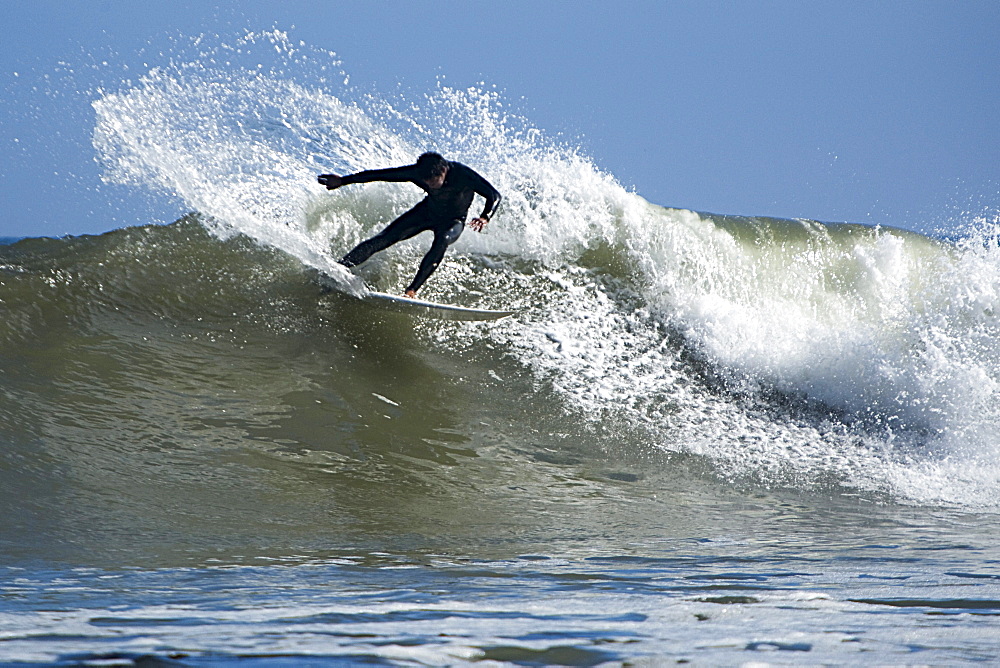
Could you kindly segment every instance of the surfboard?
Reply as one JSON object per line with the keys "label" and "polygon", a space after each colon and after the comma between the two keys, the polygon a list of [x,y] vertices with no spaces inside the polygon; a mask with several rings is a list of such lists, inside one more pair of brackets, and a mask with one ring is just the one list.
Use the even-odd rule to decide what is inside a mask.
{"label": "surfboard", "polygon": [[365,286],[357,279],[359,285],[342,285],[323,272],[316,272],[316,278],[324,290],[334,290],[359,299],[375,307],[390,311],[426,317],[449,320],[482,321],[495,320],[511,316],[516,311],[508,310],[492,310],[437,303],[414,298],[393,295],[372,290]]}
{"label": "surfboard", "polygon": [[387,310],[427,317],[449,320],[482,321],[499,319],[513,315],[516,311],[504,310],[495,310],[466,307],[439,303],[373,291],[369,291],[363,298],[364,301],[369,301],[374,305]]}

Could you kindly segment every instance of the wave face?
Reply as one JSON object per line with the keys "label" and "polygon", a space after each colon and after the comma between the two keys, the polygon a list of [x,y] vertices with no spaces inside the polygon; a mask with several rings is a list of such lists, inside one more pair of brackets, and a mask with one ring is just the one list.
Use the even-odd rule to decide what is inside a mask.
{"label": "wave face", "polygon": [[[331,58],[274,32],[248,35],[236,45],[203,49],[96,101],[95,144],[109,180],[176,195],[195,213],[171,225],[123,229],[96,237],[24,240],[0,249],[0,343],[5,395],[0,440],[13,444],[1,487],[16,495],[35,475],[111,491],[157,472],[173,491],[133,484],[127,493],[169,516],[178,490],[201,495],[208,508],[231,484],[199,492],[195,480],[210,465],[288,475],[286,468],[339,480],[338,515],[344,522],[390,523],[401,511],[371,508],[371,486],[392,485],[441,510],[441,485],[456,510],[481,504],[483,489],[516,506],[500,480],[521,479],[537,500],[551,493],[535,468],[550,460],[587,462],[619,480],[684,469],[692,487],[708,480],[996,511],[1000,494],[1000,252],[995,233],[983,227],[959,241],[945,242],[898,230],[809,221],[719,216],[656,206],[627,190],[572,146],[552,139],[513,113],[495,91],[441,87],[415,101],[355,94],[323,63]],[[327,272],[349,293],[360,288],[334,259],[417,201],[420,193],[406,184],[369,184],[327,193],[314,175],[407,163],[429,148],[477,168],[506,196],[486,235],[465,233],[425,288],[425,297],[447,302],[519,310],[518,316],[492,324],[443,323],[380,313],[340,293],[321,294],[312,273]],[[417,239],[378,255],[358,272],[377,289],[397,292],[410,279],[427,241]],[[306,497],[302,490],[277,490],[261,476],[240,486],[260,506],[294,505]],[[240,67],[226,60],[237,52],[260,66]]]}

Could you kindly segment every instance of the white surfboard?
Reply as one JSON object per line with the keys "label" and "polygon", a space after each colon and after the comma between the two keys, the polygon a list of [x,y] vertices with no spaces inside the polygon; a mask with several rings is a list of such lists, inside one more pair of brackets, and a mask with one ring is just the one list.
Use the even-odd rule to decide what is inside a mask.
{"label": "white surfboard", "polygon": [[362,299],[387,310],[440,319],[473,321],[494,320],[514,315],[515,311],[481,309],[436,303],[418,299],[370,291]]}
{"label": "white surfboard", "polygon": [[483,309],[444,304],[378,292],[369,289],[355,277],[356,283],[342,284],[323,272],[317,272],[316,277],[321,286],[327,290],[335,290],[360,299],[378,308],[391,311],[432,318],[451,320],[482,321],[499,319],[513,315],[516,311]]}

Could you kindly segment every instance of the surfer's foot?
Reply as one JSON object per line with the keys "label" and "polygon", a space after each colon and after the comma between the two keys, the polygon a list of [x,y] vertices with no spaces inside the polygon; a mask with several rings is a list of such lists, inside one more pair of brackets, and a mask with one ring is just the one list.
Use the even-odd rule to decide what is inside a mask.
{"label": "surfer's foot", "polygon": [[405,291],[404,296],[411,299],[416,297],[416,291],[411,289]]}

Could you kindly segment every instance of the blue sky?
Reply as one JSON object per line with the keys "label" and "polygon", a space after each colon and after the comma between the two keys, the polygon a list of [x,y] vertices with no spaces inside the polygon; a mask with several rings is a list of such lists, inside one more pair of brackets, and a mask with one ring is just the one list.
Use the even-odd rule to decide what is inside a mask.
{"label": "blue sky", "polygon": [[141,3],[119,1],[65,2],[9,0],[4,4],[7,28],[0,56],[0,141],[6,158],[0,168],[4,212],[0,219],[0,237],[93,233],[124,225],[174,220],[183,206],[101,186],[90,141],[94,76],[109,87],[124,63],[134,72],[168,58],[171,35],[231,35],[278,26],[309,45],[335,51],[355,87],[366,90],[432,90],[440,77],[453,86],[495,85],[537,128],[572,139],[600,167],[653,203],[718,213],[794,217],[893,225],[923,231],[954,228],[978,215],[994,215],[1000,207],[1000,39],[1000,2],[971,0],[932,2],[777,2],[639,1],[622,3],[523,1],[487,2],[270,1]]}

